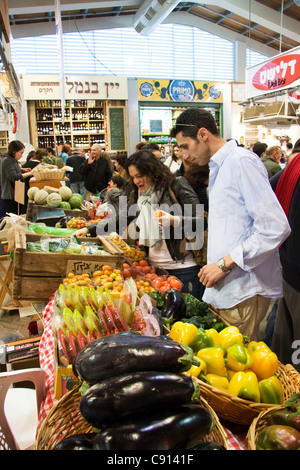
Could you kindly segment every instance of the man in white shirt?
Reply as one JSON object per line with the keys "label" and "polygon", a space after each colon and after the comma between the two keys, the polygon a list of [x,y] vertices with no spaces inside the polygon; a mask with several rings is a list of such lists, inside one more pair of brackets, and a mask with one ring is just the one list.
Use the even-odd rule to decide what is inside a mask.
{"label": "man in white shirt", "polygon": [[226,142],[220,135],[213,117],[210,112],[197,108],[190,108],[183,112],[178,118],[170,135],[176,139],[184,157],[202,166],[208,163],[210,169],[209,182],[208,263],[199,272],[199,281],[206,286],[203,300],[210,304],[224,319],[240,328],[241,332],[253,340],[259,339],[259,325],[267,312],[271,298],[282,297],[282,277],[278,249],[290,233],[289,223],[269,183],[266,168],[257,155],[244,148],[238,146],[234,140]]}

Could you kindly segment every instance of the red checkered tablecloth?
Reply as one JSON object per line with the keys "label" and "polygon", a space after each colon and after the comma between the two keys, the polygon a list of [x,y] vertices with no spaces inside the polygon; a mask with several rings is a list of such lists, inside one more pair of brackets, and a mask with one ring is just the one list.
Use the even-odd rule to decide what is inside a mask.
{"label": "red checkered tablecloth", "polygon": [[[42,313],[43,324],[44,330],[40,342],[39,351],[40,367],[46,371],[46,394],[41,406],[39,416],[39,426],[46,417],[52,407],[56,404],[57,400],[54,395],[55,385],[55,371],[54,348],[54,338],[52,326],[52,316],[54,309],[54,293],[49,300]],[[239,434],[234,434],[228,427],[223,426],[228,438],[228,443],[230,450],[246,450],[247,448],[246,431],[244,432],[239,431]]]}

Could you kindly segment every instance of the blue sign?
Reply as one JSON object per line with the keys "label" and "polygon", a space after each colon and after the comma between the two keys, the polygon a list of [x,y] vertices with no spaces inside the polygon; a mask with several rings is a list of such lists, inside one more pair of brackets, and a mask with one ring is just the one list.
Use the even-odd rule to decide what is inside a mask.
{"label": "blue sign", "polygon": [[142,95],[148,98],[152,95],[154,90],[153,85],[148,82],[143,82],[140,87],[140,91]]}
{"label": "blue sign", "polygon": [[169,92],[170,98],[174,101],[193,101],[194,99],[194,92],[195,92],[193,83],[191,81],[183,80],[174,80],[170,83],[169,88]]}

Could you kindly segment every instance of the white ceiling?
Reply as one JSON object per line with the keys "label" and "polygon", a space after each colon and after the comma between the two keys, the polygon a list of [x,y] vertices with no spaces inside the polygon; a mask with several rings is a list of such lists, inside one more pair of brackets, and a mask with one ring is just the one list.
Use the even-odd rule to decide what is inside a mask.
{"label": "white ceiling", "polygon": [[[60,0],[61,5],[62,27],[65,32],[122,27],[131,27],[145,18],[144,14],[151,5],[156,12],[155,18],[152,18],[153,27],[161,23],[174,23],[194,26],[230,40],[246,42],[247,47],[270,56],[286,51],[300,45],[300,0],[218,0],[207,0],[204,4],[199,1],[189,2],[179,2],[175,0],[165,0],[162,7],[160,3],[164,0],[125,0],[90,1]],[[55,0],[6,0],[8,5],[11,33],[14,38],[47,34],[55,34]]]}

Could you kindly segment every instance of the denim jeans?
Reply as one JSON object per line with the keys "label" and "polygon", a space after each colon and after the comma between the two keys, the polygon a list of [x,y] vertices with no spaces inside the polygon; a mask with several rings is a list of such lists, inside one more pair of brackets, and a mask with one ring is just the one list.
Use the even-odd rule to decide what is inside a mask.
{"label": "denim jeans", "polygon": [[86,191],[83,180],[82,182],[81,180],[80,182],[70,183],[70,189],[71,189],[73,193],[80,193],[83,198],[84,201],[86,199],[85,194],[86,196]]}
{"label": "denim jeans", "polygon": [[205,288],[199,280],[198,275],[200,270],[200,266],[196,265],[191,267],[171,270],[168,269],[168,273],[177,277],[183,284],[181,293],[189,293],[199,300],[202,300],[202,298]]}

